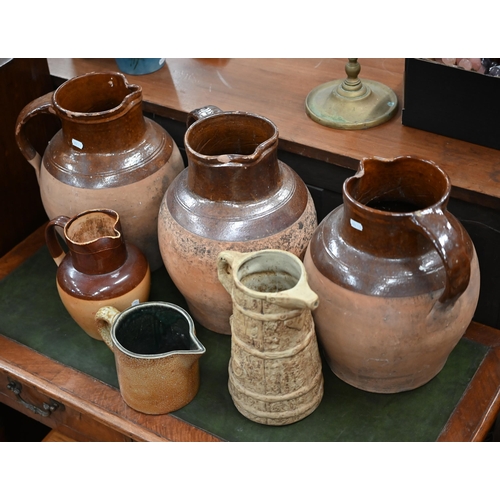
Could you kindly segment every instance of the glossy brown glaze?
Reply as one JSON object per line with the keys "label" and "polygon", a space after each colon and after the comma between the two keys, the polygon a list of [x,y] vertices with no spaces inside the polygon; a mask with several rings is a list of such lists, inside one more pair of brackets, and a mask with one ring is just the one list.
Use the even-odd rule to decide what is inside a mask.
{"label": "glossy brown glaze", "polygon": [[[62,213],[72,216],[84,210],[105,206],[112,208],[119,212],[129,239],[143,251],[150,262],[152,268],[157,268],[161,263],[156,234],[157,214],[162,197],[171,181],[184,167],[178,148],[166,131],[154,122],[142,115],[142,87],[129,84],[121,73],[91,73],[77,77],[64,83],[55,91],[32,102],[21,111],[16,126],[16,137],[20,150],[36,170],[44,208],[51,219]],[[54,113],[61,121],[62,128],[52,139],[46,149],[42,160],[31,145],[25,133],[25,125],[32,117],[42,113]]]}
{"label": "glossy brown glaze", "polygon": [[[135,301],[143,302],[148,299],[150,287],[150,271],[148,263],[142,252],[134,245],[126,242],[122,234],[119,216],[115,211],[108,209],[97,209],[84,212],[72,218],[61,216],[51,220],[46,227],[46,242],[52,257],[58,266],[56,278],[58,292],[65,307],[76,322],[92,337],[101,340],[94,322],[95,314],[99,308],[108,305],[128,307]],[[58,240],[56,227],[63,229],[65,242],[68,248],[68,253],[64,252]]]}
{"label": "glossy brown glaze", "polygon": [[400,157],[393,160],[373,158],[363,160],[357,174],[344,183],[344,204],[324,219],[313,236],[304,261],[312,287],[324,303],[314,313],[319,338],[327,354],[330,367],[339,377],[357,387],[376,392],[397,392],[414,388],[428,381],[441,370],[449,354],[464,333],[474,314],[479,294],[479,270],[477,258],[472,242],[460,223],[446,209],[451,185],[445,173],[434,163],[411,157]]}
{"label": "glossy brown glaze", "polygon": [[222,112],[213,107],[192,112],[189,118],[198,117],[188,128],[185,138],[188,166],[175,180],[166,192],[159,213],[158,235],[163,261],[173,281],[187,300],[191,314],[203,325],[216,332],[230,334],[229,317],[232,309],[230,297],[217,278],[217,256],[223,249],[244,252],[275,248],[288,251],[302,258],[317,223],[316,213],[312,199],[304,183],[293,170],[277,159],[278,131],[274,124],[265,118],[246,112]]}

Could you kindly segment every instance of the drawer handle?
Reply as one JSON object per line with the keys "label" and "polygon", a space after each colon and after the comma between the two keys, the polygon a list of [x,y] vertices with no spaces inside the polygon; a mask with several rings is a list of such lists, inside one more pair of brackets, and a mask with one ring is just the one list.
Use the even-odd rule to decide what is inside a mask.
{"label": "drawer handle", "polygon": [[47,417],[61,405],[59,403],[51,399],[49,403],[44,402],[40,408],[26,401],[21,397],[21,393],[22,387],[20,383],[9,379],[9,384],[8,382],[7,388],[13,392],[17,397],[18,402],[34,413],[42,416]]}

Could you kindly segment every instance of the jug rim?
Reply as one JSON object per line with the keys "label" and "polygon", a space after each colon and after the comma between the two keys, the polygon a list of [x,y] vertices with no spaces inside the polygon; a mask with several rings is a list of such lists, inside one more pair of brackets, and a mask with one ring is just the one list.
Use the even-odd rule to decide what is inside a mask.
{"label": "jug rim", "polygon": [[[294,254],[285,250],[275,249],[265,249],[257,251],[242,254],[242,258],[237,262],[237,266],[233,267],[233,273],[235,285],[249,295],[254,298],[263,300],[268,299],[270,295],[277,297],[290,295],[289,294],[293,291],[301,288],[302,284],[307,281],[306,272],[302,261]],[[243,283],[242,283],[238,274],[241,267],[249,261],[257,259],[266,254],[272,254],[284,256],[292,261],[296,264],[300,274],[298,277],[294,276],[297,281],[293,286],[284,290],[277,292],[262,292],[248,287]]]}
{"label": "jug rim", "polygon": [[[123,235],[122,234],[121,230],[117,229],[120,224],[120,216],[117,211],[107,208],[96,208],[83,211],[70,218],[68,222],[65,226],[63,230],[65,238],[73,244],[78,246],[91,244],[103,238],[114,240],[121,239]],[[80,242],[76,241],[71,237],[69,236],[68,231],[75,222],[79,219],[84,216],[93,213],[104,213],[111,216],[115,218],[113,225],[114,235],[99,236],[88,240],[84,242]]]}
{"label": "jug rim", "polygon": [[[237,111],[222,111],[199,118],[188,127],[185,134],[184,140],[186,151],[196,157],[206,160],[211,160],[219,164],[214,166],[236,166],[240,164],[252,163],[268,149],[272,147],[279,139],[279,132],[278,128],[274,122],[266,117],[252,112],[236,110]],[[259,143],[251,154],[242,154],[234,153],[207,155],[199,152],[190,145],[189,139],[195,129],[204,125],[208,121],[220,120],[227,116],[247,118],[259,120],[272,127],[272,135],[267,139]]]}
{"label": "jug rim", "polygon": [[[114,115],[119,115],[127,111],[133,105],[142,100],[142,87],[137,84],[133,84],[129,82],[124,74],[116,71],[103,71],[101,72],[91,72],[76,76],[64,82],[53,92],[52,99],[52,103],[57,112],[69,118],[75,119],[80,118],[88,118],[92,117],[107,118]],[[103,76],[119,79],[130,92],[126,95],[123,98],[117,105],[101,111],[90,112],[74,111],[64,107],[58,102],[58,97],[60,93],[65,91],[69,87],[82,80]]]}
{"label": "jug rim", "polygon": [[[442,207],[446,205],[451,192],[451,182],[447,173],[438,165],[434,161],[426,159],[413,155],[402,155],[391,158],[386,158],[377,156],[365,157],[360,160],[359,167],[355,174],[344,181],[343,189],[343,193],[347,200],[355,206],[363,210],[367,210],[376,215],[384,217],[395,217],[399,218],[411,216],[413,214],[431,212],[438,207]],[[424,207],[409,211],[392,211],[390,212],[371,207],[364,203],[362,203],[352,196],[348,189],[349,185],[361,178],[366,174],[365,163],[370,161],[376,161],[386,165],[399,163],[404,161],[417,162],[432,167],[440,173],[445,183],[443,193],[438,200]]]}
{"label": "jug rim", "polygon": [[[196,336],[196,329],[193,319],[187,311],[181,307],[173,303],[162,301],[148,301],[136,304],[133,304],[119,313],[116,319],[111,326],[110,333],[112,339],[113,345],[117,347],[121,352],[135,359],[158,359],[170,357],[177,354],[186,355],[201,355],[205,353],[206,349]],[[187,320],[189,327],[189,336],[191,341],[196,345],[196,349],[182,350],[174,350],[162,353],[152,354],[140,354],[129,350],[122,345],[116,338],[115,330],[122,318],[132,310],[139,308],[145,308],[151,306],[159,306],[177,310]]]}

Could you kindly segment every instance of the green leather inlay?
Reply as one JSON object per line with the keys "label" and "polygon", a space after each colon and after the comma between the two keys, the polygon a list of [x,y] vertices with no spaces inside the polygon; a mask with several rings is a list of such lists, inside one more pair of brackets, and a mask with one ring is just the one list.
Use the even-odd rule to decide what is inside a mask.
{"label": "green leather inlay", "polygon": [[[197,335],[207,351],[200,359],[200,390],[192,402],[174,413],[178,417],[226,440],[237,441],[432,441],[437,438],[488,350],[486,346],[463,338],[451,354],[443,370],[425,386],[409,392],[389,395],[373,394],[353,388],[336,377],[324,363],[323,368],[325,390],[322,402],[312,414],[301,421],[287,426],[276,427],[257,424],[242,416],[235,407],[227,388],[231,340],[230,336],[216,334],[197,324]],[[91,338],[72,320],[59,299],[55,283],[56,267],[45,246],[20,267],[0,282],[0,332],[5,335],[55,360],[88,374],[114,387],[118,387],[113,353],[104,343]],[[186,303],[163,267],[152,274],[152,287],[150,299],[176,303],[186,309]]]}

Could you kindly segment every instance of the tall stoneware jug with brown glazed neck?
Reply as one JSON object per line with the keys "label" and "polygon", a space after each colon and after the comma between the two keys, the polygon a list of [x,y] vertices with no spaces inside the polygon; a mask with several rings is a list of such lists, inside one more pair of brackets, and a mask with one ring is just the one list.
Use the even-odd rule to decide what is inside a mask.
{"label": "tall stoneware jug with brown glazed neck", "polygon": [[[120,214],[123,227],[129,241],[135,244],[146,256],[153,270],[162,264],[157,238],[157,220],[160,203],[169,184],[184,168],[183,160],[176,145],[166,131],[152,120],[143,116],[142,107],[142,90],[140,86],[129,84],[122,73],[90,73],[68,80],[53,92],[37,99],[26,106],[19,115],[16,126],[16,138],[20,150],[35,169],[39,183],[42,201],[49,220],[62,214],[73,216],[83,211],[104,206],[115,210]],[[31,145],[25,131],[25,124],[33,117],[42,113],[50,113],[59,117],[62,127],[48,144],[42,159]]]}
{"label": "tall stoneware jug with brown glazed neck", "polygon": [[189,165],[167,189],[159,212],[158,231],[160,248],[165,266],[174,283],[185,298],[192,316],[205,327],[222,334],[231,334],[229,319],[232,310],[231,297],[218,280],[217,271],[217,255],[224,250],[247,252],[270,248],[288,251],[302,258],[317,224],[316,212],[309,192],[304,183],[293,170],[277,158],[278,128],[267,118],[247,112],[223,112],[212,105],[192,112],[188,120],[189,127],[185,135],[185,145]]}
{"label": "tall stoneware jug with brown glazed neck", "polygon": [[[73,217],[61,216],[52,219],[48,224],[45,231],[46,240],[49,251],[58,267],[56,275],[57,289],[62,302],[71,316],[88,335],[97,340],[102,340],[95,321],[95,315],[101,307],[109,306],[124,309],[134,304],[147,301],[150,293],[150,268],[144,255],[136,246],[126,241],[122,232],[118,213],[110,209],[95,209],[80,213]],[[62,249],[56,228],[62,229],[65,243],[68,249],[67,253]]]}
{"label": "tall stoneware jug with brown glazed neck", "polygon": [[304,261],[311,288],[320,296],[320,304],[314,315],[318,335],[332,371],[345,382],[364,390],[383,393],[393,393],[417,388],[430,380],[441,371],[450,353],[462,337],[474,314],[479,294],[480,280],[478,261],[472,241],[461,224],[447,209],[451,186],[447,174],[432,162],[413,157],[399,157],[394,159],[370,158],[362,160],[357,174],[345,181],[343,188],[343,204],[328,215],[318,227],[309,245]]}

